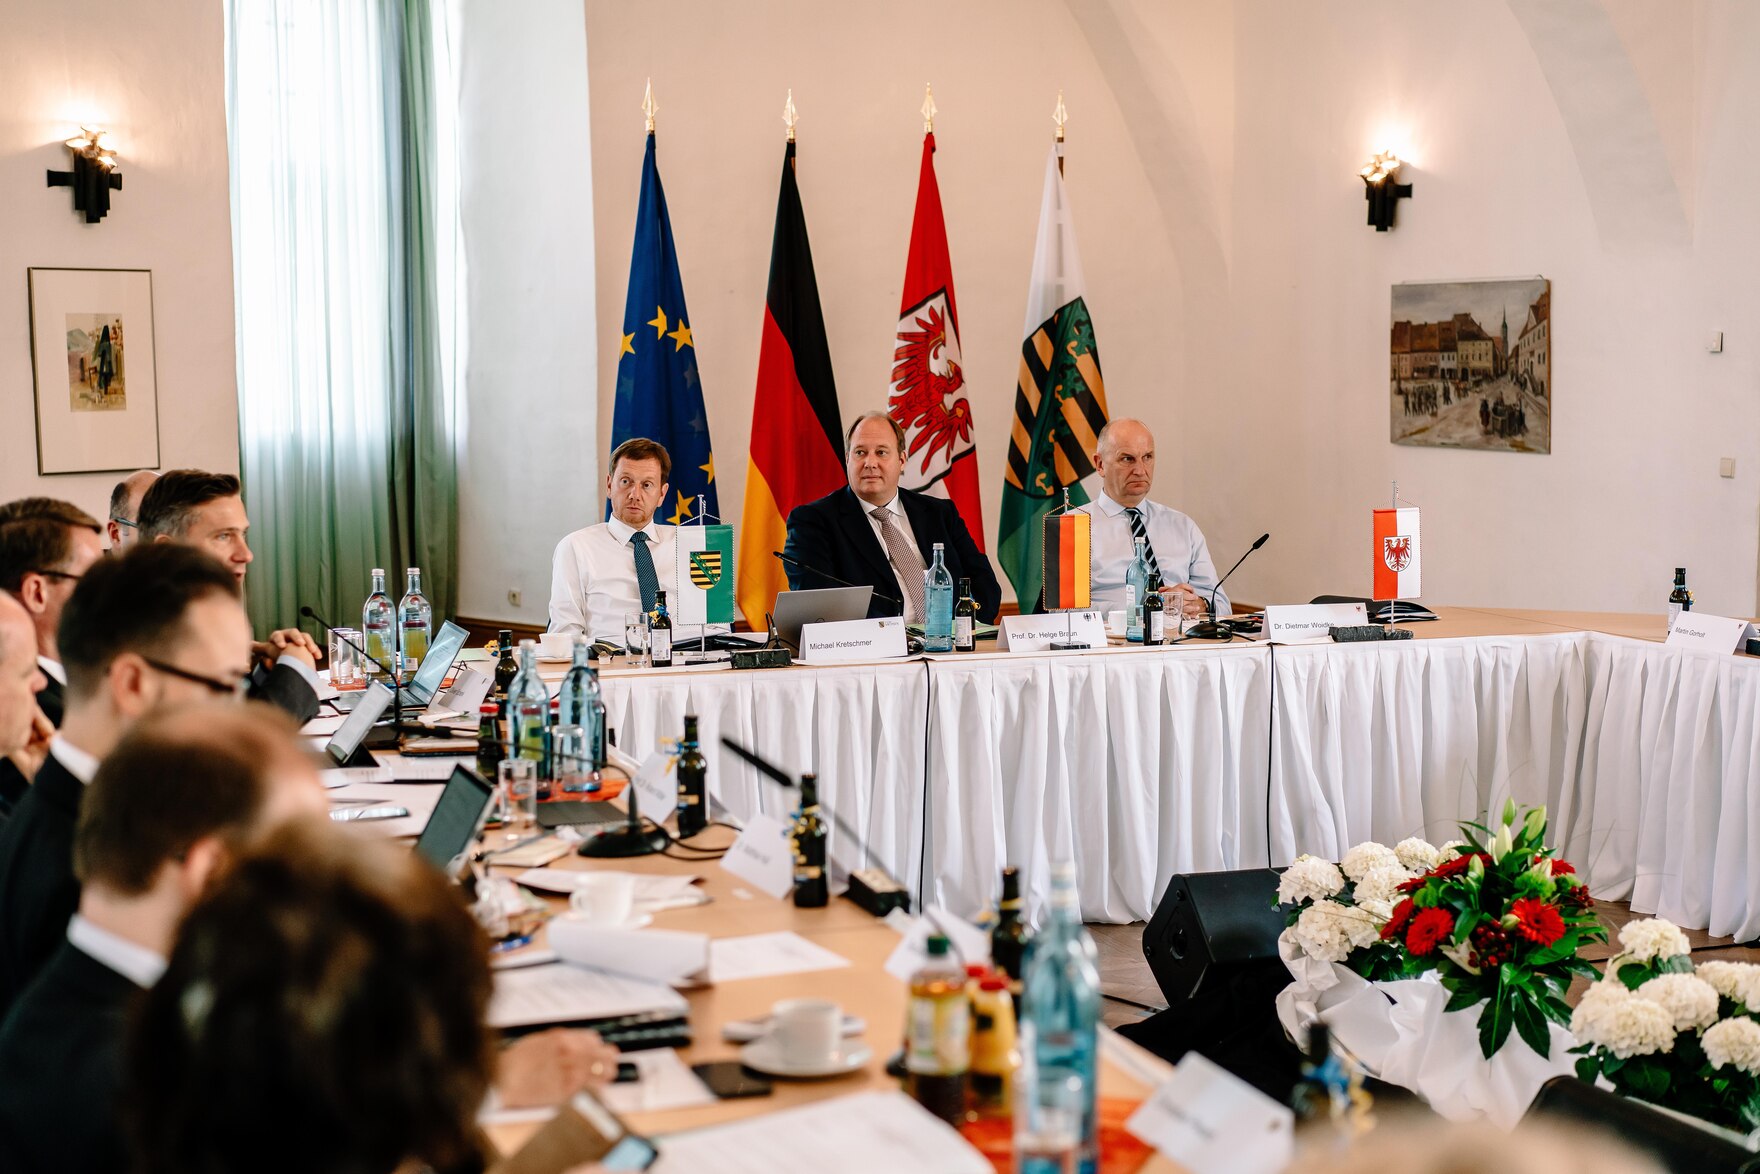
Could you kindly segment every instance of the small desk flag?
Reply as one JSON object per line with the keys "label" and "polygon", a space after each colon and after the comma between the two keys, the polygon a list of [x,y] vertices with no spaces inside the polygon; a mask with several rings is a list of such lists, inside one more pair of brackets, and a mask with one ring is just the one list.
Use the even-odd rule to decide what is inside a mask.
{"label": "small desk flag", "polygon": [[675,531],[677,557],[676,606],[671,609],[676,625],[730,624],[735,620],[735,575],[733,526],[724,524],[679,526]]}
{"label": "small desk flag", "polygon": [[1421,553],[1419,508],[1374,509],[1373,532],[1373,598],[1377,600],[1421,598]]}
{"label": "small desk flag", "polygon": [[1047,515],[1043,520],[1043,562],[1042,577],[1045,609],[1049,611],[1064,610],[1085,610],[1091,607],[1092,556],[1091,551],[1091,516],[1081,511]]}

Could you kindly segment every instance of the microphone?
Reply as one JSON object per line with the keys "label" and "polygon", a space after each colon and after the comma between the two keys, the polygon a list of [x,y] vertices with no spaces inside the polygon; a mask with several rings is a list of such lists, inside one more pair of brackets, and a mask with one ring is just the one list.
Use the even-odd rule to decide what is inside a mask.
{"label": "microphone", "polygon": [[1241,564],[1254,552],[1261,548],[1269,540],[1269,533],[1261,535],[1222,577],[1211,591],[1206,610],[1210,618],[1195,625],[1184,633],[1185,636],[1200,639],[1232,639],[1235,633],[1229,621],[1215,619],[1215,604],[1220,588]]}
{"label": "microphone", "polygon": [[[870,585],[850,582],[823,570],[805,563],[780,551],[773,551],[773,556],[782,562],[846,587],[862,587]],[[898,606],[903,610],[903,601],[877,587],[872,587],[873,596]]]}
{"label": "microphone", "polygon": [[[392,683],[393,724],[392,729],[395,739],[394,745],[400,746],[406,731],[402,718],[402,694],[401,675],[393,672],[384,662],[373,656],[361,645],[345,635],[343,641],[358,652],[389,678]],[[312,620],[329,634],[334,635],[337,630],[308,605],[301,605],[300,614],[304,617]]]}

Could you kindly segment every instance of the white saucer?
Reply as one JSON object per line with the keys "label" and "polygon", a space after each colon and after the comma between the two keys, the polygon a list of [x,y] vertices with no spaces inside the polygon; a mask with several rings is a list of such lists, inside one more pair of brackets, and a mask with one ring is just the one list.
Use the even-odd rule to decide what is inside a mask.
{"label": "white saucer", "polygon": [[767,1036],[744,1046],[739,1053],[742,1064],[767,1075],[801,1079],[821,1078],[846,1075],[859,1070],[871,1061],[873,1054],[871,1047],[859,1040],[841,1040],[839,1052],[820,1064],[803,1066],[793,1064],[783,1059],[778,1045],[773,1037]]}
{"label": "white saucer", "polygon": [[589,921],[571,910],[561,915],[572,921],[579,922],[594,928],[623,931],[637,930],[652,924],[653,918],[652,914],[642,913],[634,914],[624,922],[612,924]]}

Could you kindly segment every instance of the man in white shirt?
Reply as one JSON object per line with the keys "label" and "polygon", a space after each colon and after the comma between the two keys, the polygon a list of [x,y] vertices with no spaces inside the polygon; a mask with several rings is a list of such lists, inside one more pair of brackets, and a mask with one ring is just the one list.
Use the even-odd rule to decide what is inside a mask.
{"label": "man in white shirt", "polygon": [[[1125,575],[1134,556],[1134,538],[1147,536],[1150,569],[1160,574],[1163,599],[1170,610],[1177,606],[1189,620],[1203,616],[1219,580],[1200,529],[1188,515],[1149,500],[1155,469],[1154,438],[1146,426],[1134,418],[1112,419],[1099,433],[1094,462],[1104,488],[1097,500],[1078,508],[1092,517],[1092,600],[1097,609],[1118,610],[1125,607]],[[1215,594],[1216,615],[1227,616],[1232,608],[1224,594]]]}
{"label": "man in white shirt", "polygon": [[552,633],[584,633],[592,640],[623,646],[626,613],[653,611],[656,591],[666,591],[669,601],[676,598],[676,527],[655,522],[654,513],[668,495],[671,458],[662,444],[643,438],[633,438],[616,447],[606,488],[612,505],[612,519],[572,532],[560,541],[554,552],[548,630]]}

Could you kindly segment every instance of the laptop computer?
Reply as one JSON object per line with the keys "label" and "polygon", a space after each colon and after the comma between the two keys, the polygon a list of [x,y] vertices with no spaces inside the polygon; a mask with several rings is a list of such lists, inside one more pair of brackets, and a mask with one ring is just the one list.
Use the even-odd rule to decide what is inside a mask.
{"label": "laptop computer", "polygon": [[372,728],[391,707],[392,690],[381,682],[370,682],[362,692],[347,718],[335,732],[326,747],[326,753],[336,767],[351,766],[376,766],[377,762],[362,750],[362,745]]}
{"label": "laptop computer", "polygon": [[865,586],[778,592],[771,615],[781,640],[798,649],[802,627],[809,623],[845,621],[866,618],[874,589]]}
{"label": "laptop computer", "polygon": [[461,764],[455,766],[426,824],[416,842],[415,851],[450,876],[456,876],[460,865],[465,861],[487,818],[494,795],[492,786],[473,770]]}
{"label": "laptop computer", "polygon": [[[430,704],[464,646],[468,633],[460,626],[450,621],[444,621],[411,681],[400,689],[402,706],[406,708],[423,709]],[[340,712],[349,712],[361,703],[362,693],[350,691],[332,699],[333,706]]]}

